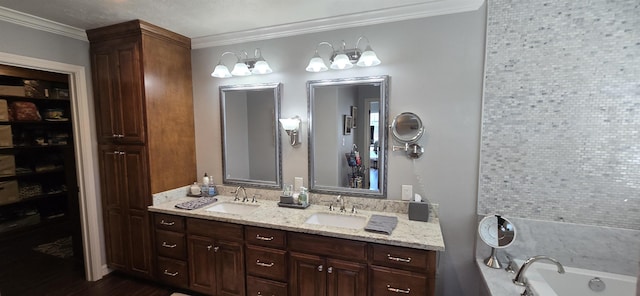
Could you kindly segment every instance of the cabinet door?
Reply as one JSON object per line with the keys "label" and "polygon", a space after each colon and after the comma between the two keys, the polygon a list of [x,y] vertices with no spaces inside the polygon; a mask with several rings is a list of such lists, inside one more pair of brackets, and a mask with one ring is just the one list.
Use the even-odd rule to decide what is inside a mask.
{"label": "cabinet door", "polygon": [[214,245],[213,239],[191,235],[189,235],[187,239],[189,270],[189,285],[191,289],[198,292],[212,295],[217,293],[215,274],[215,251],[220,249]]}
{"label": "cabinet door", "polygon": [[326,293],[326,271],[325,260],[321,257],[313,255],[292,252],[290,256],[291,264],[290,272],[291,272],[290,280],[291,294],[293,296],[324,296]]}
{"label": "cabinet door", "polygon": [[128,231],[125,217],[127,213],[123,205],[125,198],[123,190],[120,190],[120,177],[121,165],[118,152],[114,146],[105,145],[100,146],[99,157],[101,180],[102,203],[104,224],[105,243],[107,259],[107,263],[109,267],[127,271],[128,262],[127,264],[126,249],[127,242],[125,235]]}
{"label": "cabinet door", "polygon": [[327,259],[327,296],[367,296],[367,268],[365,264],[356,263],[333,259]]}
{"label": "cabinet door", "polygon": [[119,175],[121,179],[120,184],[126,190],[127,204],[125,205],[128,209],[132,209],[142,211],[147,211],[147,207],[152,204],[152,198],[149,192],[149,187],[148,183],[149,177],[147,166],[146,154],[146,150],[144,146],[132,145],[117,146],[120,156],[120,160],[122,163],[122,171]]}
{"label": "cabinet door", "polygon": [[140,44],[137,38],[103,42],[98,44],[92,44],[92,60],[94,88],[94,94],[96,105],[97,124],[99,133],[99,138],[101,142],[117,141],[121,143],[144,143],[145,138],[142,89],[143,78],[141,68]]}
{"label": "cabinet door", "polygon": [[217,288],[217,295],[224,296],[245,296],[245,280],[244,257],[243,245],[239,242],[217,241],[215,252]]}
{"label": "cabinet door", "polygon": [[152,268],[151,264],[152,258],[152,249],[150,235],[150,224],[147,211],[130,210],[127,217],[129,230],[126,235],[128,235],[128,243],[127,250],[129,254],[130,262],[130,270],[139,276],[150,277],[152,276]]}

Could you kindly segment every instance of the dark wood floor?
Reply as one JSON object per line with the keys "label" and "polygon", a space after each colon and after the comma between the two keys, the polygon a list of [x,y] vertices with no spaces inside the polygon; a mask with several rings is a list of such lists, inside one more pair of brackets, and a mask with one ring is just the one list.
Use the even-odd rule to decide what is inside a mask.
{"label": "dark wood floor", "polygon": [[84,278],[84,269],[81,262],[76,259],[62,259],[34,251],[31,249],[41,243],[33,238],[16,240],[9,242],[4,242],[0,248],[0,296],[39,296],[48,295],[52,296],[81,295],[101,296],[112,295],[166,296],[170,295],[173,291],[169,288],[160,286],[149,282],[135,279],[113,272],[97,282],[87,282]]}

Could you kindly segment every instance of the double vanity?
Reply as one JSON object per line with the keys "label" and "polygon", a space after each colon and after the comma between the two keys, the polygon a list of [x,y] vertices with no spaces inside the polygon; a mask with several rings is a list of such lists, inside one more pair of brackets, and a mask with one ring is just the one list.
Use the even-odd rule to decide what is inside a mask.
{"label": "double vanity", "polygon": [[[409,221],[406,212],[406,203],[398,201],[384,201],[395,205],[399,210],[395,212],[370,211],[364,208],[355,213],[330,210],[329,202],[314,194],[311,206],[303,210],[279,207],[276,200],[267,194],[254,203],[234,201],[234,197],[219,195],[217,202],[194,210],[177,209],[174,205],[194,199],[189,197],[170,198],[149,207],[154,224],[157,278],[175,287],[211,295],[434,295],[437,251],[444,251],[444,243],[437,215],[428,222]],[[365,231],[364,228],[372,214],[397,217],[398,223],[391,235]],[[351,202],[359,198],[349,197]]]}

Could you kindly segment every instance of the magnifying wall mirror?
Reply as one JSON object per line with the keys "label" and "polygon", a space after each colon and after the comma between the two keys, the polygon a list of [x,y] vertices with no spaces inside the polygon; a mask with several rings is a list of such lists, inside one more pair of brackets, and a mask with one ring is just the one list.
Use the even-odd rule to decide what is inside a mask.
{"label": "magnifying wall mirror", "polygon": [[309,115],[309,161],[310,191],[318,193],[376,197],[386,197],[387,138],[388,106],[389,76],[374,76],[370,77],[307,81]]}
{"label": "magnifying wall mirror", "polygon": [[499,215],[488,215],[481,220],[478,227],[479,236],[483,241],[492,248],[491,255],[483,262],[488,266],[494,268],[502,268],[496,256],[496,249],[501,248],[506,248],[514,242],[516,237],[516,233],[515,226],[507,219]]}
{"label": "magnifying wall mirror", "polygon": [[422,136],[424,132],[424,128],[421,119],[415,114],[411,112],[403,112],[395,117],[391,126],[391,131],[394,139],[405,146],[393,146],[393,151],[404,150],[409,158],[415,159],[420,157],[424,151],[423,147],[416,143]]}
{"label": "magnifying wall mirror", "polygon": [[226,86],[220,86],[223,163],[223,183],[233,185],[243,185],[255,187],[274,188],[282,188],[281,153],[281,143],[278,122],[280,115],[281,83],[271,83],[269,84],[261,84]]}

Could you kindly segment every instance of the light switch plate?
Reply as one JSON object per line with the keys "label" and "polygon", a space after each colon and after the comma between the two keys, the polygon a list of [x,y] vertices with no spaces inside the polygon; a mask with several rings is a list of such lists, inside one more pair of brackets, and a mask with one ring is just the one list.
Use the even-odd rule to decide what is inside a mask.
{"label": "light switch plate", "polygon": [[412,189],[412,185],[402,185],[402,200],[404,200],[409,201],[407,200],[412,200],[412,194],[413,196]]}
{"label": "light switch plate", "polygon": [[303,177],[295,177],[294,180],[294,190],[297,192],[299,192],[301,187],[303,186]]}

